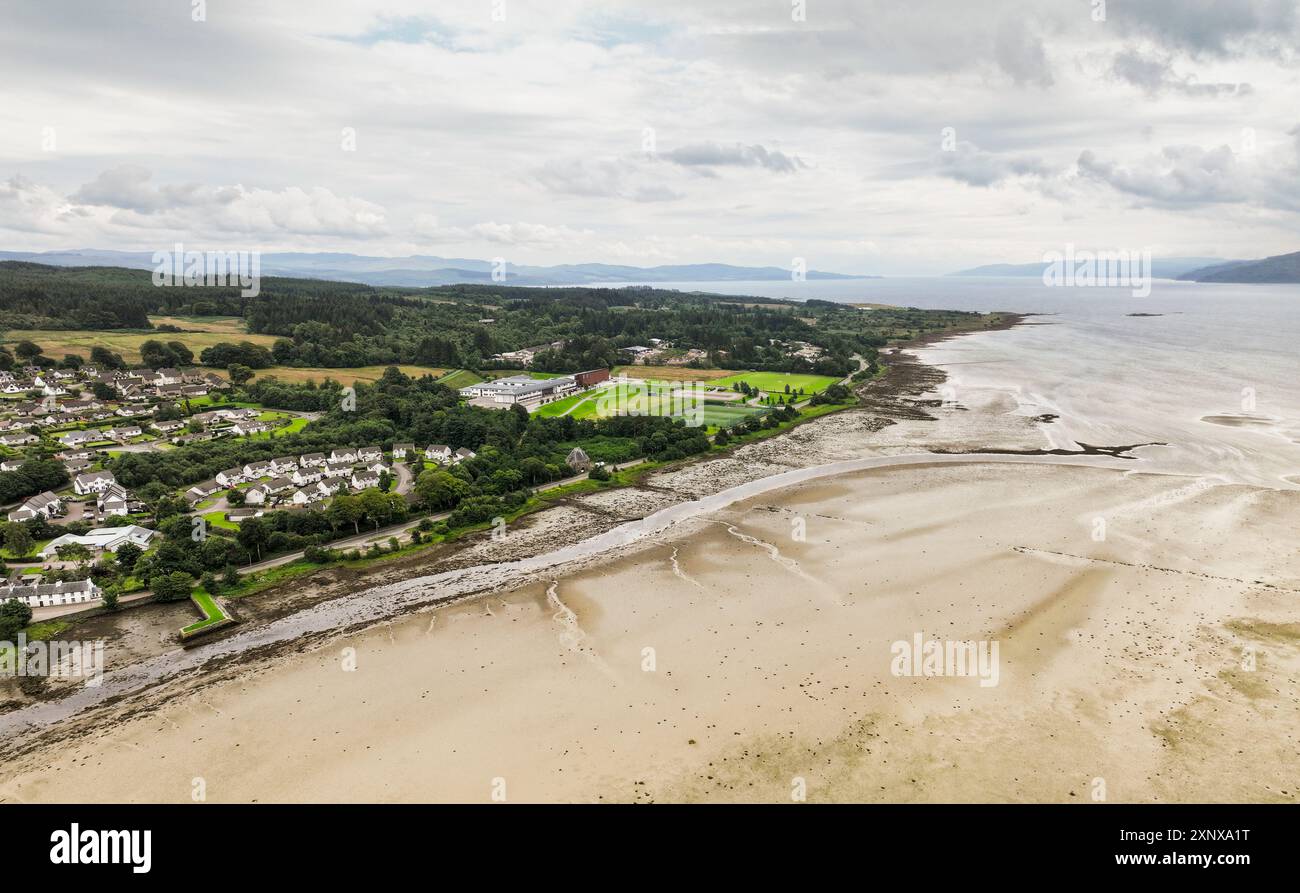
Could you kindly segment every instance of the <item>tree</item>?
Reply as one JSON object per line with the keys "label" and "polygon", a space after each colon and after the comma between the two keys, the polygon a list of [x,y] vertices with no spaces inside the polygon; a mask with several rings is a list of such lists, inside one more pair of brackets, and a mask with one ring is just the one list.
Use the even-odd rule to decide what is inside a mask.
{"label": "tree", "polygon": [[10,522],[5,526],[4,537],[5,545],[15,557],[24,557],[30,552],[34,545],[34,541],[26,525],[20,522]]}
{"label": "tree", "polygon": [[241,385],[251,380],[254,376],[254,370],[248,366],[237,363],[233,363],[228,368],[228,374],[232,383],[236,385]]}
{"label": "tree", "polygon": [[227,491],[226,497],[229,504],[233,506],[243,506],[246,502],[246,492],[235,487]]}
{"label": "tree", "polygon": [[177,601],[189,597],[193,579],[191,575],[182,571],[174,571],[167,574],[159,574],[149,578],[149,586],[152,591],[154,600],[158,602],[168,602]]}
{"label": "tree", "polygon": [[422,504],[431,509],[442,509],[451,508],[470,493],[470,484],[450,472],[439,469],[431,469],[420,474],[414,489]]}
{"label": "tree", "polygon": [[95,398],[100,401],[109,401],[116,400],[118,395],[116,389],[106,383],[100,381],[96,381],[91,384],[92,392]]}
{"label": "tree", "polygon": [[122,571],[129,574],[134,568],[137,562],[144,552],[138,545],[128,542],[118,547],[115,554],[115,560]]}
{"label": "tree", "polygon": [[119,609],[120,593],[120,586],[113,584],[103,589],[102,602],[103,606],[106,610],[111,612]]}
{"label": "tree", "polygon": [[30,360],[41,355],[42,351],[40,346],[29,340],[22,340],[15,346],[15,353],[19,359]]}
{"label": "tree", "polygon": [[354,526],[354,533],[359,533],[359,522],[364,515],[364,510],[358,498],[349,494],[338,494],[332,500],[326,512],[327,518],[331,524],[336,526],[349,523]]}
{"label": "tree", "polygon": [[260,561],[262,548],[266,545],[269,539],[269,532],[265,523],[261,518],[253,517],[241,521],[237,539],[247,552],[256,554],[258,562]]}
{"label": "tree", "polygon": [[91,362],[97,366],[109,369],[119,369],[125,366],[121,356],[101,346],[96,346],[91,349],[90,356]]}
{"label": "tree", "polygon": [[19,632],[31,622],[32,610],[28,605],[15,599],[11,599],[0,605],[0,641],[14,642]]}

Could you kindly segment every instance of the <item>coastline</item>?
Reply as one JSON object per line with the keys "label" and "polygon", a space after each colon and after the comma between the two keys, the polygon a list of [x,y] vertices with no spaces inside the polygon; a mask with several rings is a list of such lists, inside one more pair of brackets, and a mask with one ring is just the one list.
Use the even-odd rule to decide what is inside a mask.
{"label": "coastline", "polygon": [[[366,641],[365,653],[382,660],[375,650],[384,638],[418,627],[442,627],[442,618],[463,618],[464,629],[483,623],[482,617],[506,612],[533,625],[559,626],[563,653],[607,682],[616,665],[605,654],[611,650],[598,630],[606,601],[618,592],[639,593],[643,604],[627,603],[622,608],[634,614],[676,581],[695,598],[700,598],[698,578],[706,576],[698,556],[688,559],[678,551],[688,549],[688,540],[725,518],[733,529],[773,514],[756,503],[783,505],[807,491],[834,491],[838,479],[909,482],[905,489],[915,494],[916,483],[940,481],[943,487],[969,487],[991,495],[1023,476],[1043,481],[1080,479],[1090,490],[1094,476],[1119,479],[1110,470],[1054,468],[1060,457],[1044,459],[1040,470],[1024,468],[1036,464],[1022,453],[1042,448],[1043,439],[1034,420],[1010,414],[1010,408],[994,394],[984,403],[959,409],[933,405],[927,398],[944,374],[901,352],[914,346],[895,350],[897,380],[867,382],[863,405],[814,420],[771,438],[756,441],[695,462],[651,471],[638,486],[579,494],[521,521],[502,544],[481,536],[432,561],[418,554],[365,574],[331,569],[327,579],[296,579],[295,587],[312,586],[316,605],[336,601],[330,594],[367,585],[389,596],[405,588],[412,599],[392,615],[311,631],[287,641],[257,644],[254,636],[240,653],[212,658],[200,673],[188,668],[172,681],[58,723],[32,745],[10,749],[10,766],[0,776],[0,798],[27,798],[22,792],[43,789],[31,772],[32,765],[55,758],[59,742],[76,746],[77,734],[93,729],[114,739],[135,734],[149,716],[192,716],[194,703],[205,703],[233,685],[278,688],[275,678],[324,661],[327,643],[341,641]],[[622,545],[603,559],[540,568],[516,578],[500,572],[505,562],[539,556],[607,534],[619,524],[651,517],[657,512],[757,482],[751,495],[694,513],[686,512],[674,527]],[[772,547],[775,573],[793,573],[796,586],[822,591],[827,587],[793,571],[788,563],[790,544],[779,545],[771,530],[758,537],[750,530],[743,535],[767,545],[758,547],[729,532],[716,546],[719,550],[738,542],[747,549]],[[445,574],[468,570],[470,589],[451,600],[439,600],[438,593],[419,591],[430,583],[406,578],[410,571],[425,570]],[[665,558],[670,576],[651,590],[638,586],[633,555],[643,556],[666,549],[673,550],[650,567],[642,566],[645,576],[657,577]],[[283,621],[302,608],[264,607],[241,601],[241,612],[263,622]],[[621,573],[624,585],[585,593],[562,581],[598,579]],[[1015,458],[920,455],[904,460],[906,454],[982,450],[1022,452]],[[666,777],[661,778],[660,797],[698,799],[707,792],[677,788]],[[699,617],[700,605],[688,606],[662,621],[675,630],[684,618]],[[837,467],[830,478],[797,480],[794,470]],[[743,591],[761,591],[767,581],[744,575]],[[439,795],[425,789],[422,793],[435,799],[467,797],[452,786]],[[933,523],[922,523],[910,539],[937,536]],[[867,458],[897,465],[892,471],[871,471]],[[1001,462],[1020,470],[1009,478],[994,466]],[[575,665],[563,662],[557,671],[570,681]],[[1104,457],[1069,462],[1124,464]],[[1024,561],[1034,564],[1044,561],[1041,547]],[[904,562],[894,573],[914,573],[913,562]],[[729,580],[709,587],[721,591],[741,581]],[[527,655],[536,642],[514,643]],[[557,791],[538,789],[540,800],[557,795]],[[777,489],[761,485],[784,474]],[[494,686],[516,685],[493,674]],[[1166,481],[1155,480],[1142,485],[1167,489]],[[852,591],[848,585],[830,587],[831,592]],[[828,607],[825,603],[813,609],[813,619]],[[575,789],[559,796],[584,796]],[[819,713],[807,722],[827,720]],[[243,632],[226,637],[223,642],[247,634]],[[410,658],[409,647],[396,650]],[[472,678],[460,683],[474,689]],[[389,666],[392,673],[401,673],[399,666]],[[960,462],[961,468],[942,469]],[[497,601],[511,608],[495,608]]]}

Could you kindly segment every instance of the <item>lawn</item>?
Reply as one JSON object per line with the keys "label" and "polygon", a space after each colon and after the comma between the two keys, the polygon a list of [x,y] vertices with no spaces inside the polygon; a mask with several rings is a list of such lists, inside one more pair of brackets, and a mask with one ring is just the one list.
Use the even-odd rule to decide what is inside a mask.
{"label": "lawn", "polygon": [[810,396],[823,390],[832,384],[836,383],[839,379],[832,376],[774,372],[747,372],[733,374],[726,377],[710,381],[711,385],[728,388],[741,381],[764,392],[775,393],[784,393],[787,384],[792,391],[802,388],[804,395]]}
{"label": "lawn", "polygon": [[484,380],[483,377],[469,370],[460,369],[449,372],[437,382],[450,388],[457,389],[479,383]]}
{"label": "lawn", "polygon": [[201,620],[185,627],[181,631],[182,636],[191,634],[212,625],[226,621],[229,617],[217,604],[214,598],[200,586],[192,592],[191,597],[205,617]]}
{"label": "lawn", "polygon": [[68,354],[76,354],[88,360],[92,347],[101,346],[120,354],[127,363],[136,364],[140,362],[140,345],[149,340],[178,341],[186,345],[194,354],[196,360],[203,349],[222,342],[247,341],[270,348],[277,336],[216,331],[174,333],[134,330],[9,330],[5,335],[4,343],[11,345],[21,340],[30,340],[39,345],[46,356],[59,359]]}
{"label": "lawn", "polygon": [[239,531],[239,525],[226,519],[224,511],[213,511],[202,514],[202,516],[206,521],[211,526],[233,531]]}
{"label": "lawn", "polygon": [[[286,426],[274,427],[271,431],[242,436],[240,440],[250,440],[269,439],[273,437],[280,437],[297,433],[309,424],[311,420],[300,417],[292,417]],[[284,413],[264,412],[259,415],[259,420],[273,423],[286,417]]]}

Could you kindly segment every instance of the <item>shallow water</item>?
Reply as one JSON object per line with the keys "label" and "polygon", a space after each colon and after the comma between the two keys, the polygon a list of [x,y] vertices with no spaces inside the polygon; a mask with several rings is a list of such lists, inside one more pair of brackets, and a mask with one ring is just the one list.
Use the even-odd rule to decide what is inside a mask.
{"label": "shallow water", "polygon": [[942,277],[788,283],[680,283],[660,287],[789,298],[886,303],[931,309],[996,310],[1045,314],[1007,332],[973,334],[923,349],[919,356],[949,372],[947,398],[959,403],[971,388],[993,388],[1013,395],[1026,415],[1057,414],[1061,419],[1043,429],[1053,447],[1074,448],[1078,443],[1117,444],[1162,441],[1169,448],[1145,450],[1143,458],[1163,470],[1276,488],[1295,488],[1300,468],[1300,285],[1247,285],[1154,281],[1149,297],[1134,297],[1127,288],[1049,288],[1036,278]]}

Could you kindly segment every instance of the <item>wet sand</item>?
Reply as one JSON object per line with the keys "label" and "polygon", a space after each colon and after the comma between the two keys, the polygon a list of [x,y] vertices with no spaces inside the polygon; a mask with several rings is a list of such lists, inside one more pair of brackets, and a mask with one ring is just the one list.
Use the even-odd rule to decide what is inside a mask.
{"label": "wet sand", "polygon": [[[977,457],[858,471],[799,483],[710,510],[610,551],[515,580],[483,569],[483,595],[244,661],[218,664],[54,725],[0,767],[3,801],[189,801],[194,779],[203,778],[209,801],[565,801],[789,801],[801,789],[809,801],[1063,801],[1092,799],[1102,781],[1107,801],[1296,800],[1297,788],[1300,560],[1293,545],[1300,493],[1140,472],[1142,461],[1045,456],[982,461]],[[927,450],[1042,450],[1045,437],[1003,394],[964,393],[961,407],[879,405],[833,416],[719,459],[653,475],[644,488],[587,495],[522,524],[508,557],[540,553],[631,518],[796,468]],[[891,644],[923,637],[998,641],[998,684],[983,688],[975,678],[897,677],[891,671]],[[412,604],[447,596],[442,576],[394,584]],[[503,559],[501,547],[485,539],[454,559],[460,568]]]}

